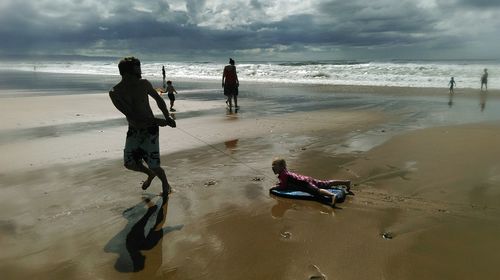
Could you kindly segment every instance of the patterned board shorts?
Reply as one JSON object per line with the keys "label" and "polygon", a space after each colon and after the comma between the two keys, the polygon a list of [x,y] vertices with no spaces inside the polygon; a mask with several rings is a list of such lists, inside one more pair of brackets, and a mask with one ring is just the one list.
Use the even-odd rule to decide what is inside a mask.
{"label": "patterned board shorts", "polygon": [[149,168],[160,167],[159,140],[159,126],[154,126],[146,128],[135,128],[129,126],[124,151],[124,161],[125,165],[132,165],[137,164],[144,160]]}

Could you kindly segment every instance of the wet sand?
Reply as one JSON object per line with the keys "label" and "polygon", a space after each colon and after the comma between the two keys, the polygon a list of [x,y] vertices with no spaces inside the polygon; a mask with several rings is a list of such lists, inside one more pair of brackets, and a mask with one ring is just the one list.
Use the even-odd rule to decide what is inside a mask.
{"label": "wet sand", "polygon": [[[161,129],[162,163],[175,190],[166,204],[157,196],[161,188],[157,179],[146,192],[140,190],[141,175],[124,169],[120,160],[126,127],[105,94],[4,97],[0,105],[5,121],[0,128],[0,166],[0,269],[3,279],[225,279],[306,279],[323,274],[329,279],[493,279],[500,271],[495,265],[500,259],[500,224],[498,202],[500,194],[500,127],[495,108],[500,106],[497,93],[490,90],[485,110],[476,91],[465,91],[454,97],[452,106],[448,106],[449,96],[443,90],[372,87],[268,85],[256,85],[242,90],[239,113],[227,111],[222,100],[200,100],[189,94],[177,101],[177,129]],[[319,178],[345,178],[354,181],[353,193],[335,209],[316,202],[291,200],[269,196],[268,190],[276,181],[269,164],[277,156],[284,157],[292,170]],[[272,100],[257,95],[266,93],[280,97]],[[314,98],[304,97],[304,92],[314,94]],[[382,239],[384,232],[393,239]],[[26,107],[33,109],[17,113]]]}

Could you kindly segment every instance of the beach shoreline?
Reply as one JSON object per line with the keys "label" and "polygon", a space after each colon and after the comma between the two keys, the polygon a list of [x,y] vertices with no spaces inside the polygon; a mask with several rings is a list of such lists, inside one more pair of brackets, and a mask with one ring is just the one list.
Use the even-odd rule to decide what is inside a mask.
{"label": "beach shoreline", "polygon": [[[42,81],[51,80],[56,81],[56,86],[66,86],[66,89],[75,89],[77,94],[94,94],[102,92],[106,92],[116,83],[121,79],[119,75],[65,73],[4,70],[0,69],[0,73],[4,76],[1,81],[2,85],[0,88],[0,98],[8,94],[11,97],[27,95],[46,95],[50,94],[51,84]],[[417,86],[381,85],[365,85],[361,84],[357,85],[331,82],[327,83],[320,81],[303,82],[297,81],[289,82],[279,81],[253,80],[255,79],[245,80],[244,77],[241,81],[242,90],[252,85],[261,88],[286,87],[313,88],[320,91],[331,92],[356,93],[394,94],[417,95],[432,95],[448,93],[449,89],[446,85],[442,87],[437,87],[427,86],[424,84]],[[222,90],[221,85],[221,80],[217,78],[201,78],[169,77],[168,79],[173,81],[175,86],[182,89],[189,88],[207,91]],[[455,94],[473,95],[481,92],[479,80],[477,87],[465,87],[457,86],[454,88]],[[162,87],[162,79],[156,76],[143,76],[152,82],[153,86],[158,87]],[[500,95],[500,89],[494,88],[490,88],[486,93],[495,96]],[[33,86],[39,86],[39,91],[33,94]],[[73,94],[73,92],[60,93],[58,89],[55,94]],[[38,81],[32,85],[28,85],[34,81]],[[103,89],[102,84],[108,85]]]}

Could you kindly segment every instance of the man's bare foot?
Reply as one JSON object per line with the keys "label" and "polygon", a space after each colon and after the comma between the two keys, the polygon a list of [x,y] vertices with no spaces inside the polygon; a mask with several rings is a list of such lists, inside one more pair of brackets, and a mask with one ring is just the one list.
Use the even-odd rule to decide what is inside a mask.
{"label": "man's bare foot", "polygon": [[160,192],[159,196],[165,201],[169,199],[169,194],[170,196],[171,192],[165,194],[164,192]]}
{"label": "man's bare foot", "polygon": [[159,195],[164,198],[168,198],[168,196],[172,193],[172,189],[169,185],[166,192],[164,191],[162,191]]}
{"label": "man's bare foot", "polygon": [[170,194],[172,193],[172,189],[170,185],[167,187],[167,193]]}
{"label": "man's bare foot", "polygon": [[148,176],[148,178],[144,181],[142,185],[142,189],[145,190],[150,186],[152,181],[156,176],[156,175],[152,173],[152,174]]}

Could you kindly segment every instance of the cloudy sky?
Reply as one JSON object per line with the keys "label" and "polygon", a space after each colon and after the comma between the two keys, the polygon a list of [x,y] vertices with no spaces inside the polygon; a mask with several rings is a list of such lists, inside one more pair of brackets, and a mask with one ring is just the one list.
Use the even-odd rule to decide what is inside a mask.
{"label": "cloudy sky", "polygon": [[500,0],[494,0],[186,0],[9,0],[0,0],[0,55],[19,55],[30,54],[110,56],[136,55],[142,57],[187,60],[211,59],[222,57],[235,56],[241,60],[330,59],[445,58],[500,58]]}

